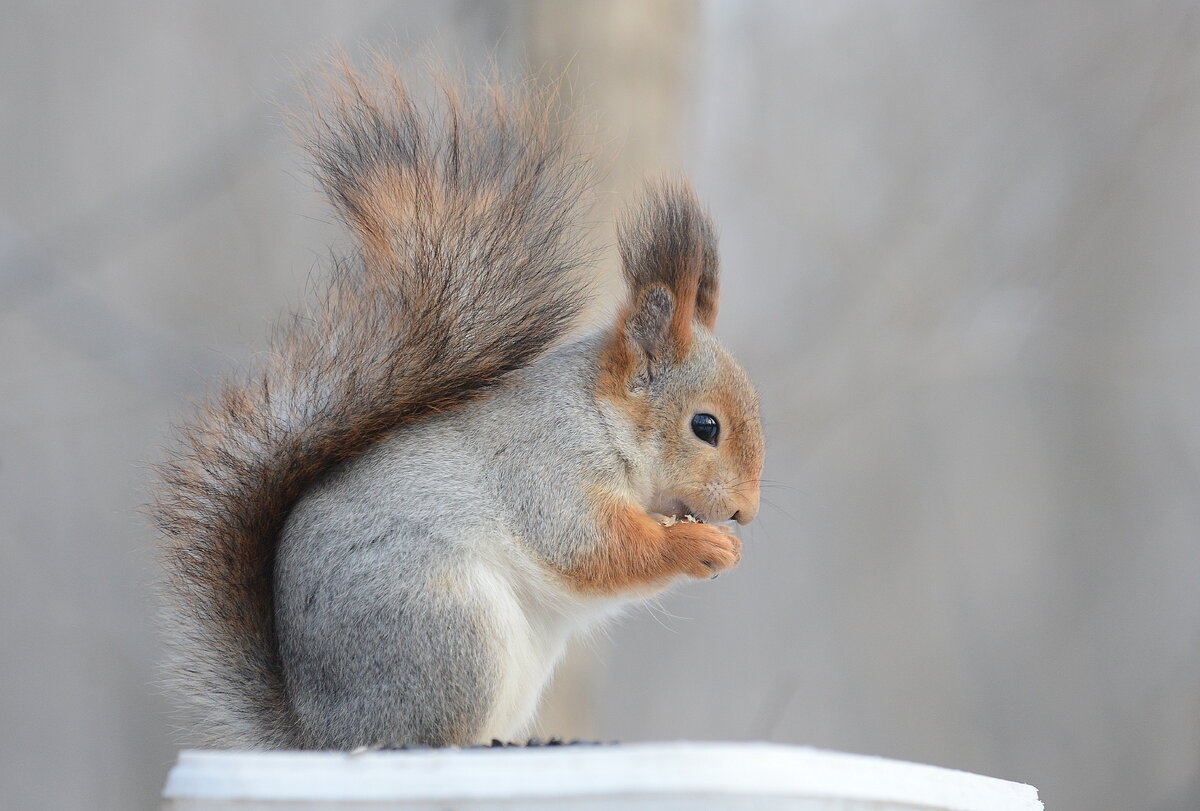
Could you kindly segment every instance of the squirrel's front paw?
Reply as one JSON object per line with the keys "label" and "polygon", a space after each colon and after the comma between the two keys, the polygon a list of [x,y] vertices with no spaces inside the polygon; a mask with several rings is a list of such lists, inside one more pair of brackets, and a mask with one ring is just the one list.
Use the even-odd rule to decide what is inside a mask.
{"label": "squirrel's front paw", "polygon": [[684,553],[683,568],[684,572],[694,577],[706,579],[714,577],[719,573],[738,565],[742,543],[733,533],[732,529],[722,525],[695,523],[684,523],[668,527],[667,532],[680,536],[682,542],[680,551]]}

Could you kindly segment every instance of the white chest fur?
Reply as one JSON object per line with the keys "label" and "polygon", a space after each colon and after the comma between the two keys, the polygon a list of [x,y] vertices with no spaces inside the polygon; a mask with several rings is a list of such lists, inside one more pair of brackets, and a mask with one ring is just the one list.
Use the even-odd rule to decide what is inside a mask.
{"label": "white chest fur", "polygon": [[508,544],[505,550],[495,549],[497,560],[488,555],[465,562],[456,574],[460,587],[488,629],[496,671],[490,712],[479,736],[481,743],[492,739],[515,740],[525,735],[533,721],[539,699],[572,637],[593,628],[618,611],[625,600],[586,600],[567,593],[547,571]]}

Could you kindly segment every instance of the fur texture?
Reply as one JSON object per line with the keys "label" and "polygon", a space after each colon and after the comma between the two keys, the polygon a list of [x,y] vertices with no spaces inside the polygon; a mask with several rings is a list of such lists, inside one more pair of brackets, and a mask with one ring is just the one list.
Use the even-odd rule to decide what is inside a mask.
{"label": "fur texture", "polygon": [[438,110],[420,109],[395,77],[385,77],[382,91],[346,71],[308,133],[320,183],[356,238],[358,254],[339,262],[311,311],[280,326],[267,365],[244,380],[229,382],[182,433],[182,449],[164,468],[155,517],[165,537],[172,680],[196,708],[195,727],[202,742],[223,746],[280,747],[304,745],[283,679],[274,622],[273,567],[279,533],[297,501],[322,474],[368,450],[391,430],[463,406],[535,359],[561,337],[581,308],[582,288],[574,270],[583,262],[574,223],[587,184],[583,164],[566,153],[539,100],[520,100],[493,88],[488,104],[464,107],[450,90]]}

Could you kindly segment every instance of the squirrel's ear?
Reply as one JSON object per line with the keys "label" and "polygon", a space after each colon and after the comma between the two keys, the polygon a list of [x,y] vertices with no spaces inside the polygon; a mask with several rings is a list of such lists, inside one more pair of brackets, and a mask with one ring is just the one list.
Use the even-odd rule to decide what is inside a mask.
{"label": "squirrel's ear", "polygon": [[618,317],[612,338],[604,350],[602,364],[607,382],[604,387],[620,398],[630,391],[643,390],[650,385],[663,367],[674,362],[678,348],[672,336],[672,326],[676,320],[677,308],[673,294],[662,284],[652,284],[637,292],[635,299],[625,305]]}
{"label": "squirrel's ear", "polygon": [[624,323],[625,339],[644,356],[646,366],[651,369],[670,353],[672,341],[671,329],[676,311],[675,301],[671,293],[661,284],[653,284],[640,291]]}
{"label": "squirrel's ear", "polygon": [[655,285],[665,288],[674,297],[675,311],[671,329],[672,339],[683,350],[690,344],[693,319],[711,330],[715,324],[718,306],[719,272],[715,238],[711,221],[699,204],[689,186],[682,182],[662,182],[650,188],[639,209],[625,219],[620,230],[619,242],[625,276],[634,302],[638,301],[643,291]]}

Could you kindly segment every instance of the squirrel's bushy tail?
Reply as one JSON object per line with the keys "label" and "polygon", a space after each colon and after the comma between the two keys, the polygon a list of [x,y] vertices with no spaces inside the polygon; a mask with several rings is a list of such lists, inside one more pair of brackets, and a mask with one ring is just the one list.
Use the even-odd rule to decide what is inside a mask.
{"label": "squirrel's bushy tail", "polygon": [[568,155],[545,103],[489,88],[481,105],[465,104],[450,90],[439,106],[419,107],[393,76],[377,83],[345,70],[306,134],[322,186],[357,239],[357,255],[336,263],[323,297],[279,327],[264,369],[224,388],[183,431],[182,448],[164,468],[155,515],[164,534],[172,683],[195,704],[197,728],[209,746],[303,747],[285,689],[274,636],[272,575],[275,543],[288,513],[309,485],[327,469],[364,451],[390,430],[468,401],[530,361],[563,335],[581,308],[583,293],[576,270],[583,261],[575,219],[587,185],[584,164]]}

